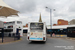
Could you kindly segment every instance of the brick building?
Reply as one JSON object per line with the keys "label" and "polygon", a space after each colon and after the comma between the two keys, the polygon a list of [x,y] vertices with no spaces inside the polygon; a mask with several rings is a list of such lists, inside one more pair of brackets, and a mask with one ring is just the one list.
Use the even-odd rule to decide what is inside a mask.
{"label": "brick building", "polygon": [[28,24],[27,24],[22,27],[28,27]]}
{"label": "brick building", "polygon": [[58,25],[68,25],[68,21],[62,19],[58,19],[57,24]]}
{"label": "brick building", "polygon": [[53,24],[53,26],[56,26],[58,24]]}

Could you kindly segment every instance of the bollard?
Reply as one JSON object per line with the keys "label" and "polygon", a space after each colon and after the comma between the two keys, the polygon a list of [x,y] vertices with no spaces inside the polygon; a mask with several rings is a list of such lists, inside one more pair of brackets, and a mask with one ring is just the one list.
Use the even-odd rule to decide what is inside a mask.
{"label": "bollard", "polygon": [[3,27],[2,30],[2,44],[3,42],[4,34]]}
{"label": "bollard", "polygon": [[52,31],[50,35],[51,35],[52,38]]}
{"label": "bollard", "polygon": [[[16,40],[15,37],[16,39],[16,35],[14,35],[14,41]],[[15,32],[15,34],[16,34],[16,33]]]}
{"label": "bollard", "polygon": [[18,40],[20,40],[20,33],[18,33]]}

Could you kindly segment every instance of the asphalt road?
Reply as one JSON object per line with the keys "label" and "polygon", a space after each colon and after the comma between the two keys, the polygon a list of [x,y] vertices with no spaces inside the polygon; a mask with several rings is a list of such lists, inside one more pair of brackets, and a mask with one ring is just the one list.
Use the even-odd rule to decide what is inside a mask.
{"label": "asphalt road", "polygon": [[24,40],[21,41],[7,44],[4,44],[0,45],[0,50],[75,50],[75,41],[63,39],[51,38],[47,38],[47,42],[46,43],[42,42],[30,42],[26,40],[26,37],[21,38]]}

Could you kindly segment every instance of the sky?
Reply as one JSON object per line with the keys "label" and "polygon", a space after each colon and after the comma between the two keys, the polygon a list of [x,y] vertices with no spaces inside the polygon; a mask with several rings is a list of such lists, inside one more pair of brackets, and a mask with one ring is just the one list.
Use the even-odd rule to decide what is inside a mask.
{"label": "sky", "polygon": [[[41,17],[43,22],[46,22],[47,25],[50,25],[50,9],[52,9],[52,24],[57,24],[57,20],[59,19],[63,19],[69,21],[73,19],[75,19],[75,0],[3,0],[4,2],[14,9],[19,11],[21,13],[18,13],[19,17],[12,17],[4,18],[0,18],[0,20],[4,21],[8,21],[19,20],[23,22],[23,26],[24,25],[29,22],[38,22],[39,20],[40,13],[41,13]],[[54,8],[55,10],[56,11],[53,10]],[[47,7],[49,8],[44,8]]]}

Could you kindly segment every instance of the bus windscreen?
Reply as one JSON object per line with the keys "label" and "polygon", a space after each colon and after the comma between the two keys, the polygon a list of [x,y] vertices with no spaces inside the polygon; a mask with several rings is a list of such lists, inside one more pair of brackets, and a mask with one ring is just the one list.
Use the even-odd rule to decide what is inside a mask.
{"label": "bus windscreen", "polygon": [[30,23],[30,29],[33,30],[43,30],[43,23]]}

